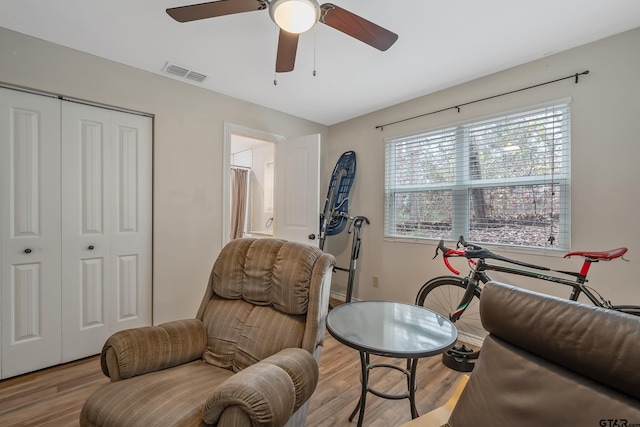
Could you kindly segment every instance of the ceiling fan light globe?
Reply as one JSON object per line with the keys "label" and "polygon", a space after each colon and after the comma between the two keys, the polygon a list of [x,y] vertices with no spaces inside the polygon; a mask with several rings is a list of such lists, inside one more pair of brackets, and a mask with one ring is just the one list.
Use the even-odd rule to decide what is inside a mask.
{"label": "ceiling fan light globe", "polygon": [[313,0],[275,0],[270,3],[270,14],[272,19],[281,29],[290,33],[298,34],[306,31],[313,27],[318,20],[319,14],[319,7],[317,2]]}

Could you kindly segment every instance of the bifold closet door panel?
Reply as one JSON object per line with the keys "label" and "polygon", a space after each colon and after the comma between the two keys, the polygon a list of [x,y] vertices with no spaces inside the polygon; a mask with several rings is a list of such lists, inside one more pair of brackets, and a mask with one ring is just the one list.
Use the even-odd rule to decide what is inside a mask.
{"label": "bifold closet door panel", "polygon": [[110,309],[109,288],[113,282],[112,269],[110,265],[111,212],[109,208],[111,189],[110,110],[69,102],[62,102],[62,299],[64,309],[62,313],[62,361],[66,362],[99,353],[110,332]]}
{"label": "bifold closet door panel", "polygon": [[112,332],[131,328],[151,325],[152,317],[152,119],[148,117],[118,112],[111,112],[111,195],[111,249],[112,283],[110,298],[113,306],[111,328]]}
{"label": "bifold closet door panel", "polygon": [[1,377],[6,378],[61,363],[61,290],[60,223],[61,219],[60,194],[60,102],[53,98],[0,88],[0,259]]}

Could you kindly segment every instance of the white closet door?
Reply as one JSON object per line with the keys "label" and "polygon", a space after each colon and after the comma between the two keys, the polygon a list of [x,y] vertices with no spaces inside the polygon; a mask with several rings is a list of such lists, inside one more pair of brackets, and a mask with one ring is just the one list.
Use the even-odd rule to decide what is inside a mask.
{"label": "white closet door", "polygon": [[110,110],[68,102],[62,102],[62,292],[64,309],[62,313],[62,361],[66,362],[99,353],[110,332],[108,287],[112,286],[113,278],[110,263],[110,244],[111,226],[109,205],[111,176],[110,165]]}
{"label": "white closet door", "polygon": [[62,358],[64,362],[99,353],[107,337],[115,331],[151,324],[151,194],[152,188],[151,153],[152,123],[150,118],[83,105],[65,102],[63,106],[62,152],[63,178],[63,256],[62,285],[63,299]]}
{"label": "white closet door", "polygon": [[110,288],[110,297],[113,307],[111,325],[112,332],[125,329],[151,325],[152,307],[152,267],[151,263],[152,249],[152,118],[117,112],[111,112],[111,174],[111,250],[112,282]]}
{"label": "white closet door", "polygon": [[61,358],[60,225],[60,109],[59,100],[0,88],[0,237],[1,331],[1,377],[6,378],[60,363]]}

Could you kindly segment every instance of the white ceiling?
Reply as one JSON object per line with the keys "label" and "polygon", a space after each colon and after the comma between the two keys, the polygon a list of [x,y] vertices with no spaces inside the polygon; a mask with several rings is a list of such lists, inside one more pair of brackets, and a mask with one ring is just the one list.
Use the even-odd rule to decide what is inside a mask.
{"label": "white ceiling", "polygon": [[[201,0],[1,0],[0,26],[161,75],[165,64],[171,62],[210,76],[203,83],[195,85],[323,124],[330,125],[511,67],[640,26],[640,0],[538,0],[534,1],[486,0],[429,1],[425,0],[332,0],[335,4],[397,33],[400,39],[387,51],[381,52],[323,24],[301,35],[294,72],[274,74],[277,31],[266,10],[182,23],[175,22],[164,12],[167,8],[203,2]],[[318,74],[313,77],[314,63]]]}

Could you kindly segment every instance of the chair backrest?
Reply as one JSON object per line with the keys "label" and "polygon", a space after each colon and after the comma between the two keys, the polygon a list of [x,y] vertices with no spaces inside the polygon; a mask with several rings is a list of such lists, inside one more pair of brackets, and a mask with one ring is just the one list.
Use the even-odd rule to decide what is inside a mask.
{"label": "chair backrest", "polygon": [[483,325],[490,334],[486,338],[472,375],[452,413],[449,423],[452,427],[475,426],[504,426],[535,427],[547,425],[560,426],[608,426],[639,423],[640,417],[640,317],[633,316],[533,292],[512,286],[491,282],[484,287],[480,303],[480,312]]}
{"label": "chair backrest", "polygon": [[238,371],[285,348],[298,347],[306,349],[318,359],[324,336],[324,324],[327,312],[332,268],[334,264],[334,257],[316,248],[308,245],[276,239],[236,239],[228,243],[220,253],[214,265],[206,292],[196,317],[202,320],[207,331],[208,343],[204,358],[208,363]]}

